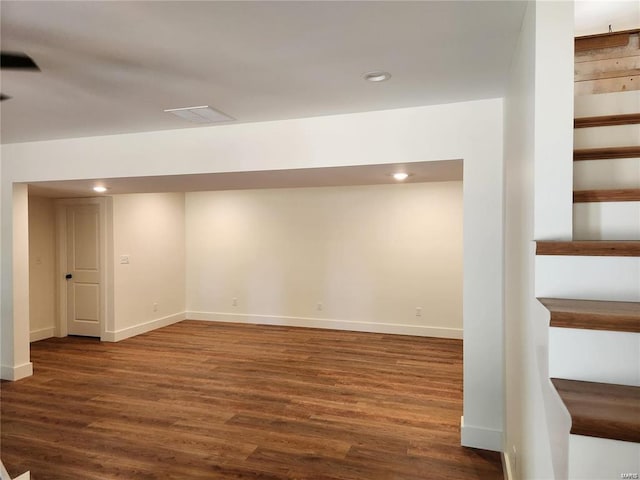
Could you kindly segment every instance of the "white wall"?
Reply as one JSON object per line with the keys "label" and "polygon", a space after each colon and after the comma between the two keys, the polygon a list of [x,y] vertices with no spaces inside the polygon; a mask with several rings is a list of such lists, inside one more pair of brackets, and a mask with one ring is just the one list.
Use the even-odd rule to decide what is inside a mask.
{"label": "white wall", "polygon": [[575,3],[575,35],[578,36],[607,33],[610,24],[613,31],[621,31],[638,28],[640,24],[640,3],[635,0],[577,0]]}
{"label": "white wall", "polygon": [[[3,365],[13,368],[24,357],[28,358],[28,332],[14,331],[12,265],[14,254],[11,244],[13,199],[7,192],[14,182],[117,177],[289,169],[328,166],[404,163],[433,160],[464,159],[463,201],[465,214],[463,238],[464,252],[463,306],[465,371],[463,444],[500,450],[502,444],[503,407],[502,228],[502,99],[491,99],[464,103],[293,120],[196,128],[157,132],[2,145],[2,295],[2,333],[11,337],[10,349],[3,348]],[[18,259],[20,268],[29,270],[27,261]]]}
{"label": "white wall", "polygon": [[[535,137],[534,230],[535,240],[572,240],[573,145],[574,35],[572,27],[574,23],[574,3],[569,1],[557,2],[537,2],[536,13],[535,82]],[[535,359],[540,382],[542,403],[538,408],[544,412],[544,419],[539,417],[531,420],[531,427],[537,430],[530,438],[535,450],[544,456],[549,448],[555,478],[565,478],[568,474],[568,433],[570,426],[570,417],[549,379],[549,313],[536,301],[532,310],[531,339],[534,343]],[[524,464],[526,478],[534,478],[540,470],[535,460]],[[563,272],[562,266],[559,262],[556,268],[558,273]],[[538,290],[537,281],[535,294],[539,297],[544,296]],[[579,270],[574,270],[574,277],[579,278],[581,274]],[[536,277],[540,274],[536,265]]]}
{"label": "white wall", "polygon": [[568,1],[550,2],[537,2],[535,36],[535,94],[534,98],[536,134],[534,138],[534,145],[536,157],[534,171],[535,194],[534,199],[534,234],[536,240],[572,240],[573,174],[573,81],[574,73],[573,30],[573,2]]}
{"label": "white wall", "polygon": [[[280,189],[187,193],[187,302],[190,318],[282,324],[457,338],[462,338],[462,181],[353,187]],[[416,316],[416,308],[422,308],[421,316]]]}
{"label": "white wall", "polygon": [[[185,305],[185,197],[183,193],[166,193],[162,194],[138,194],[113,196],[114,310],[114,329],[107,332],[107,340],[119,340],[184,319]],[[129,256],[129,264],[122,264],[120,260],[121,255]]]}
{"label": "white wall", "polygon": [[[28,206],[28,185],[8,183],[2,187],[1,219],[2,255],[1,267],[2,273],[1,329],[0,333],[2,362],[0,369],[1,379],[16,380],[32,375],[33,370],[29,354],[29,263]],[[2,165],[2,178],[7,179],[4,157]]]}
{"label": "white wall", "polygon": [[56,262],[56,234],[54,201],[49,198],[29,196],[29,211],[29,296],[30,306],[29,313],[31,342],[54,336],[56,324],[56,286],[55,282]]}
{"label": "white wall", "polygon": [[[522,30],[511,68],[508,89],[505,99],[505,133],[504,137],[505,187],[505,412],[505,458],[514,479],[527,478],[522,475],[522,466],[533,449],[524,449],[525,440],[531,421],[538,416],[532,407],[541,405],[539,392],[540,388],[536,372],[535,354],[532,343],[529,339],[532,321],[531,310],[534,301],[533,286],[534,269],[533,260],[535,249],[533,242],[533,201],[534,135],[535,113],[534,102],[535,84],[534,80],[535,58],[535,3],[529,3],[524,17]],[[548,459],[539,467],[543,473],[539,478],[552,478]],[[527,389],[534,394],[531,402]],[[549,452],[545,451],[543,455],[549,457]]]}
{"label": "white wall", "polygon": [[548,355],[548,313],[535,298],[535,239],[571,239],[572,145],[573,60],[572,35],[573,10],[571,2],[535,2],[528,5],[518,46],[510,74],[508,93],[505,100],[505,316],[506,426],[504,450],[514,479],[534,479],[567,478],[568,435],[570,420],[549,380]]}

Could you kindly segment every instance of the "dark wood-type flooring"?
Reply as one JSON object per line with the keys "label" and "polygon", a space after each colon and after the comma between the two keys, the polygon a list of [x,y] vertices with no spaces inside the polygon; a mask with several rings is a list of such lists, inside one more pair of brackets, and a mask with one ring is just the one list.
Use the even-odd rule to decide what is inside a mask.
{"label": "dark wood-type flooring", "polygon": [[1,457],[12,476],[31,469],[33,480],[76,479],[306,479],[349,480],[502,479],[499,454],[459,447],[459,424],[462,411],[462,342],[455,340],[281,327],[186,321],[117,343],[101,343],[93,339],[74,337],[44,340],[31,345],[35,376],[16,382],[1,383]]}

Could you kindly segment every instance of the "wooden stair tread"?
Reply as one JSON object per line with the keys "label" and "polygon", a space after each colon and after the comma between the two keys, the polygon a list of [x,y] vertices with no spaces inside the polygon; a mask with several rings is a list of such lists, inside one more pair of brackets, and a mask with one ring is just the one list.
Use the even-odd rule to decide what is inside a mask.
{"label": "wooden stair tread", "polygon": [[640,302],[627,302],[547,298],[537,299],[551,312],[550,326],[555,327],[615,331],[640,333]]}
{"label": "wooden stair tread", "polygon": [[640,387],[589,382],[561,379],[551,379],[570,414],[572,419],[571,434],[581,435],[632,442],[640,443]]}
{"label": "wooden stair tread", "polygon": [[573,191],[573,199],[574,203],[597,202],[617,202],[640,201],[640,188],[630,189],[585,190]]}
{"label": "wooden stair tread", "polygon": [[640,257],[640,241],[538,241],[536,244],[536,255],[558,255],[581,256],[607,256],[636,257]]}
{"label": "wooden stair tread", "polygon": [[626,114],[610,115],[586,117],[582,117],[574,119],[574,128],[582,128],[606,126],[628,125],[640,123],[640,113],[635,113],[631,114]]}
{"label": "wooden stair tread", "polygon": [[595,160],[608,159],[640,157],[640,146],[624,146],[620,147],[612,147],[596,148],[578,149],[574,150],[574,161]]}

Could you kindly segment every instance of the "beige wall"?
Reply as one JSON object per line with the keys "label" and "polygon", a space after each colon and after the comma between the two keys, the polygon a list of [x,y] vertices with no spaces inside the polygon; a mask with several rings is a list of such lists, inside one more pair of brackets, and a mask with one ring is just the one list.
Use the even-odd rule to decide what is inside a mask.
{"label": "beige wall", "polygon": [[[108,333],[107,340],[118,340],[184,319],[185,303],[185,235],[184,230],[185,198],[183,193],[155,194],[117,195],[113,197],[114,295],[114,331]],[[129,264],[121,264],[121,255],[129,255]]]}
{"label": "beige wall", "polygon": [[29,305],[29,310],[31,341],[48,338],[54,335],[56,317],[55,268],[56,255],[55,236],[55,218],[54,203],[52,199],[39,197],[29,197],[29,288],[30,292]]}
{"label": "beige wall", "polygon": [[[269,323],[462,338],[462,182],[444,182],[377,186],[203,192],[187,194],[187,307],[189,318]],[[416,308],[422,308],[420,317],[416,315]]]}

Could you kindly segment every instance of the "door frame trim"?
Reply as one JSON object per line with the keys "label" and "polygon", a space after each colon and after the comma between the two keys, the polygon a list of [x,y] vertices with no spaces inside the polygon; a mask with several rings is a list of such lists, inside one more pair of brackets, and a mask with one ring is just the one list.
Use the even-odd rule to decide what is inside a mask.
{"label": "door frame trim", "polygon": [[57,315],[55,329],[55,336],[60,337],[68,336],[67,313],[67,283],[63,276],[67,273],[67,207],[83,205],[97,205],[99,213],[100,234],[99,238],[100,280],[100,340],[105,341],[108,324],[112,323],[113,311],[113,266],[111,261],[113,257],[112,231],[112,221],[109,221],[109,214],[112,210],[112,197],[91,197],[87,198],[55,199],[56,244],[57,262],[56,270]]}

